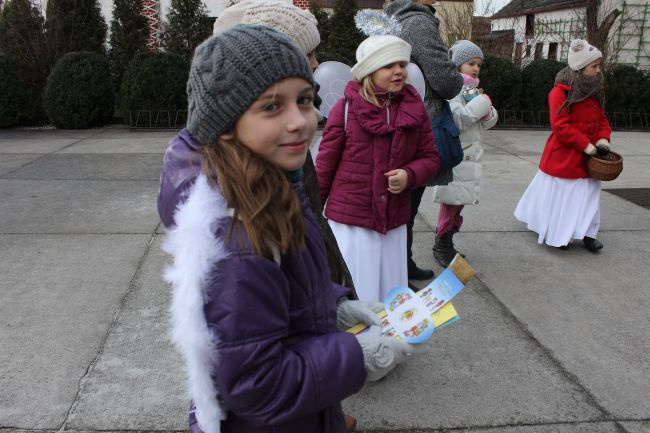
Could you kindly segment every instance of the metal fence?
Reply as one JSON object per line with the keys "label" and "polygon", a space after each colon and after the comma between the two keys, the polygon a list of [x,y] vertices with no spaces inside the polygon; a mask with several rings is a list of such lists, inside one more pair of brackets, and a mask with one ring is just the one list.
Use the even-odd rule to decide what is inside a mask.
{"label": "metal fence", "polygon": [[[550,116],[549,111],[524,111],[502,110],[496,127],[506,129],[515,129],[519,128],[528,129],[548,129],[550,126]],[[612,128],[618,130],[645,131],[650,131],[650,112],[620,112],[607,112],[606,114]]]}
{"label": "metal fence", "polygon": [[187,119],[187,110],[169,111],[171,110],[135,110],[129,112],[129,127],[132,129],[172,129],[174,130],[183,128],[185,126]]}
{"label": "metal fence", "polygon": [[[136,110],[129,113],[129,127],[134,130],[143,129],[161,129],[176,130],[184,127],[187,120],[187,110],[172,111],[166,110]],[[550,129],[550,118],[549,111],[525,111],[502,110],[496,127],[506,129]],[[650,131],[650,112],[607,112],[606,114],[612,128],[617,130]]]}

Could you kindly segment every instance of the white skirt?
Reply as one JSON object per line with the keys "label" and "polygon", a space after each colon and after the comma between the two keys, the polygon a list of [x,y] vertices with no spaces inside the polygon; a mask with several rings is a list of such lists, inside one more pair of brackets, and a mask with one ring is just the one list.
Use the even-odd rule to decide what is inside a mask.
{"label": "white skirt", "polygon": [[359,299],[365,301],[377,301],[382,302],[386,294],[395,287],[408,285],[406,242],[406,224],[389,231],[384,235],[373,230],[361,227],[343,224],[328,220],[337,241],[338,245],[352,277]]}
{"label": "white skirt", "polygon": [[600,200],[601,182],[592,178],[569,179],[554,177],[538,171],[521,198],[514,213],[515,218],[527,224],[527,228],[539,234],[538,243],[545,243],[556,248],[569,244],[572,239],[582,239],[586,236],[596,238],[600,222]]}

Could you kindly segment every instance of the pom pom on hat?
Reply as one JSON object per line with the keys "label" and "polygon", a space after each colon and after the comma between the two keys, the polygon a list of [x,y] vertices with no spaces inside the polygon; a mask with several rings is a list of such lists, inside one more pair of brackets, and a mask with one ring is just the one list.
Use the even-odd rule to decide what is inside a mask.
{"label": "pom pom on hat", "polygon": [[376,35],[366,39],[361,43],[357,49],[356,54],[357,63],[353,66],[351,71],[353,75],[357,80],[361,80],[366,76],[387,65],[397,62],[409,62],[411,55],[411,45],[398,37],[390,35]]}
{"label": "pom pom on hat", "polygon": [[318,31],[316,18],[309,11],[303,10],[293,5],[290,1],[282,0],[230,0],[235,1],[233,5],[224,9],[215,22],[213,28],[213,34],[216,35],[238,24],[256,24],[265,25],[290,36],[301,48],[305,54],[312,52],[320,43],[320,35]]}
{"label": "pom pom on hat", "polygon": [[581,39],[576,39],[571,42],[568,57],[568,63],[570,68],[575,71],[579,71],[594,61],[602,57],[602,52],[586,41]]}
{"label": "pom pom on hat", "polygon": [[477,45],[470,41],[466,40],[457,40],[454,44],[449,50],[449,57],[452,62],[458,67],[472,59],[477,57],[483,60],[484,56],[482,51]]}
{"label": "pom pom on hat", "polygon": [[302,78],[314,86],[313,75],[307,58],[294,41],[288,36],[267,26],[259,25],[238,25],[216,36],[210,37],[196,48],[187,83],[188,107],[187,129],[203,146],[215,143],[218,137],[231,130],[238,119],[265,90],[278,81],[287,78]]}

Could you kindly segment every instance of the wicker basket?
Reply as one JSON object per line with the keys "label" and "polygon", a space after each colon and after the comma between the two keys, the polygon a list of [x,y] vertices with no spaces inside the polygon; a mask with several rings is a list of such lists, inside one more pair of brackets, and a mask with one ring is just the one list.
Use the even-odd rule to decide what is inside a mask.
{"label": "wicker basket", "polygon": [[611,181],[617,178],[623,170],[623,159],[621,155],[615,152],[611,151],[604,155],[595,155],[589,158],[587,164],[588,173],[592,178],[603,181]]}

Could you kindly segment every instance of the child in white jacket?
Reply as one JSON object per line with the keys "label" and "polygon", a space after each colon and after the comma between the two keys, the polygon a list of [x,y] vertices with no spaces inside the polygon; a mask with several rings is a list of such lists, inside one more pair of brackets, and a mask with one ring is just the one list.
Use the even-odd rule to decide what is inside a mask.
{"label": "child in white jacket", "polygon": [[461,212],[465,204],[478,204],[483,188],[482,166],[481,161],[484,153],[482,143],[484,130],[494,127],[499,117],[489,97],[478,87],[479,81],[478,77],[483,59],[483,53],[478,46],[468,40],[459,40],[451,47],[449,54],[452,61],[459,69],[464,79],[464,84],[460,93],[453,99],[449,101],[455,123],[460,131],[460,140],[463,147],[464,157],[462,162],[453,169],[453,181],[447,185],[434,187],[433,199],[440,204],[433,255],[442,267],[447,267],[457,252],[453,243],[453,235],[460,230],[463,220]]}

